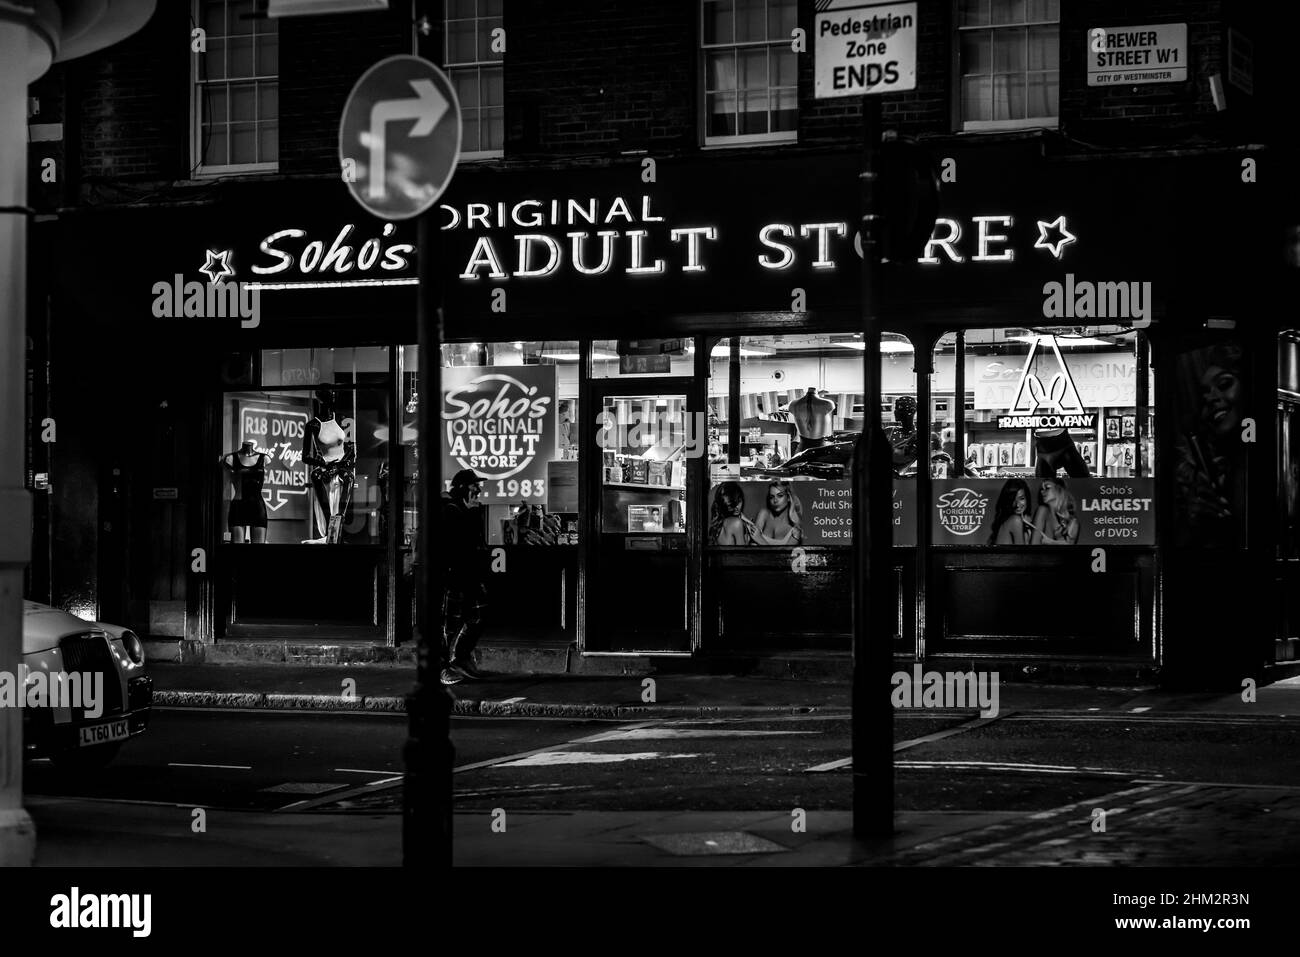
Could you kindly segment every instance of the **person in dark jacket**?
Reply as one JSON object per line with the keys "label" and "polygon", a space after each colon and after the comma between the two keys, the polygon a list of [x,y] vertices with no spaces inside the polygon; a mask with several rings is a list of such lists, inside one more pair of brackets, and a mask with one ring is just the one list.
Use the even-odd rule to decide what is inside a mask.
{"label": "person in dark jacket", "polygon": [[474,664],[472,656],[482,631],[482,621],[487,603],[487,593],[484,581],[484,554],[486,550],[482,513],[478,501],[484,479],[466,468],[453,476],[449,497],[443,500],[442,551],[446,578],[443,596],[443,664],[440,677],[442,684],[451,685],[467,679],[479,680],[485,677]]}

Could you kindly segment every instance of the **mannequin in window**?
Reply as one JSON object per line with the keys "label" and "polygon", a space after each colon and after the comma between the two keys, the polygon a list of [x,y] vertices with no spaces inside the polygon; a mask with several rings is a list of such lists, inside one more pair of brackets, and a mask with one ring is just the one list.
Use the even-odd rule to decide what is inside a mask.
{"label": "mannequin in window", "polygon": [[1060,469],[1064,468],[1068,476],[1078,478],[1089,477],[1090,471],[1067,429],[1038,429],[1034,435],[1034,441],[1036,457],[1035,475],[1041,478],[1056,477]]}
{"label": "mannequin in window", "polygon": [[228,509],[228,528],[234,542],[265,543],[267,534],[267,511],[262,491],[265,480],[265,455],[257,450],[252,440],[245,440],[239,449],[222,456],[221,461],[231,483],[231,497]]}
{"label": "mannequin in window", "polygon": [[355,481],[355,445],[346,440],[346,432],[338,421],[333,390],[322,387],[316,391],[317,414],[307,425],[304,432],[303,461],[311,468],[310,475],[313,492],[313,512],[317,537],[307,542],[314,544],[338,544],[341,540],[343,517],[347,511]]}
{"label": "mannequin in window", "polygon": [[825,445],[828,437],[833,431],[833,417],[837,409],[835,402],[818,395],[816,387],[809,387],[804,395],[790,402],[789,409],[797,431],[800,451]]}
{"label": "mannequin in window", "polygon": [[887,428],[886,433],[892,452],[892,467],[897,476],[918,460],[919,454],[919,438],[915,424],[917,407],[916,400],[910,396],[901,396],[894,402],[893,413],[896,424]]}

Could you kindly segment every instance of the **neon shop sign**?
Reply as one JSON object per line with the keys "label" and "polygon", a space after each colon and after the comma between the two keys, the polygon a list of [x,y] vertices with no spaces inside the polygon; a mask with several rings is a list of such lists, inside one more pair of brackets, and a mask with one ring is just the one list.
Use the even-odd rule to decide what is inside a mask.
{"label": "neon shop sign", "polygon": [[[566,272],[587,277],[621,272],[626,275],[707,274],[711,255],[723,238],[717,224],[670,225],[655,212],[651,195],[631,197],[575,198],[439,206],[441,231],[478,233],[464,262],[456,265],[461,281],[545,278]],[[394,223],[384,223],[378,236],[361,233],[355,224],[345,224],[332,233],[316,236],[297,226],[278,230],[259,241],[249,284],[266,288],[413,284],[414,244],[399,241]],[[1031,250],[1061,260],[1067,246],[1077,241],[1065,216],[1033,221],[1036,229],[1008,214],[974,216],[964,220],[940,217],[917,263],[927,266],[971,262],[1012,262],[1033,237]],[[752,246],[754,261],[765,272],[780,273],[805,266],[827,274],[862,257],[860,240],[848,221],[766,222],[747,240]]]}

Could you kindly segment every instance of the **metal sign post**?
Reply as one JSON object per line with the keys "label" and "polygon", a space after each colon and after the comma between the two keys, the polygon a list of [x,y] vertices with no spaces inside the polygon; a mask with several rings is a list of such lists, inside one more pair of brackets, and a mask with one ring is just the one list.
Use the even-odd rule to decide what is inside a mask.
{"label": "metal sign post", "polygon": [[461,113],[453,85],[439,67],[417,56],[404,55],[386,58],[367,70],[352,89],[340,120],[339,153],[343,177],[356,201],[371,213],[387,219],[418,218],[418,468],[417,625],[419,633],[416,685],[406,699],[410,732],[404,751],[403,863],[407,866],[452,866],[452,767],[454,752],[450,739],[451,694],[439,681],[443,635],[443,567],[441,552],[441,461],[438,428],[441,403],[442,288],[438,270],[442,262],[440,233],[429,219],[429,212],[450,182],[460,157]]}
{"label": "metal sign post", "polygon": [[892,581],[892,455],[882,425],[879,314],[882,245],[885,241],[881,211],[886,196],[881,181],[881,94],[906,91],[916,88],[918,3],[871,0],[822,0],[814,19],[815,98],[861,97],[863,114],[862,216],[861,220],[864,407],[864,422],[853,460],[854,495],[852,743],[853,819],[856,838],[883,836],[893,832],[893,716],[891,700],[892,654],[896,601],[889,600]]}
{"label": "metal sign post", "polygon": [[884,433],[881,407],[879,306],[881,269],[881,184],[879,180],[880,99],[863,96],[863,171],[861,175],[862,314],[864,341],[864,422],[854,458],[854,530],[852,729],[853,822],[855,838],[874,837],[893,833],[893,717],[891,695],[893,617],[890,602],[892,523],[892,477],[890,448]]}

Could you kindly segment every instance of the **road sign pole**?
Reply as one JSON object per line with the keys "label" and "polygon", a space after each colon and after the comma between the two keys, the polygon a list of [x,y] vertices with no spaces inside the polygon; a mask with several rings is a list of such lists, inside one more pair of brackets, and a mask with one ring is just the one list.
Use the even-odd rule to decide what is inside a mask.
{"label": "road sign pole", "polygon": [[404,792],[403,861],[405,866],[450,867],[452,863],[452,772],[455,750],[450,739],[451,694],[440,682],[443,634],[443,566],[437,546],[441,539],[441,454],[437,431],[441,396],[442,292],[440,273],[442,237],[432,222],[433,212],[426,211],[417,218],[418,320],[418,493],[417,600],[419,637],[416,686],[408,696],[409,736],[405,748],[406,769]]}
{"label": "road sign pole", "polygon": [[[449,184],[459,161],[462,132],[461,113],[454,85],[436,65],[416,55],[396,55],[377,62],[358,79],[345,103],[339,126],[339,157],[345,180],[354,199],[368,212],[385,219],[417,219],[418,419],[418,523],[416,593],[418,641],[416,685],[406,699],[410,730],[404,750],[403,861],[406,866],[450,867],[452,863],[452,771],[454,752],[450,739],[451,693],[440,683],[444,641],[441,446],[438,432],[442,399],[441,377],[443,236],[432,220],[434,204]],[[393,422],[390,432],[399,436],[401,422]]]}
{"label": "road sign pole", "polygon": [[852,737],[853,829],[856,838],[879,837],[893,833],[893,715],[891,697],[893,615],[890,602],[892,523],[892,474],[889,447],[883,431],[881,407],[879,306],[882,299],[880,292],[881,219],[877,212],[884,192],[880,180],[881,100],[876,96],[863,96],[863,170],[861,174],[862,316],[864,343],[864,423],[853,462],[854,504]]}

